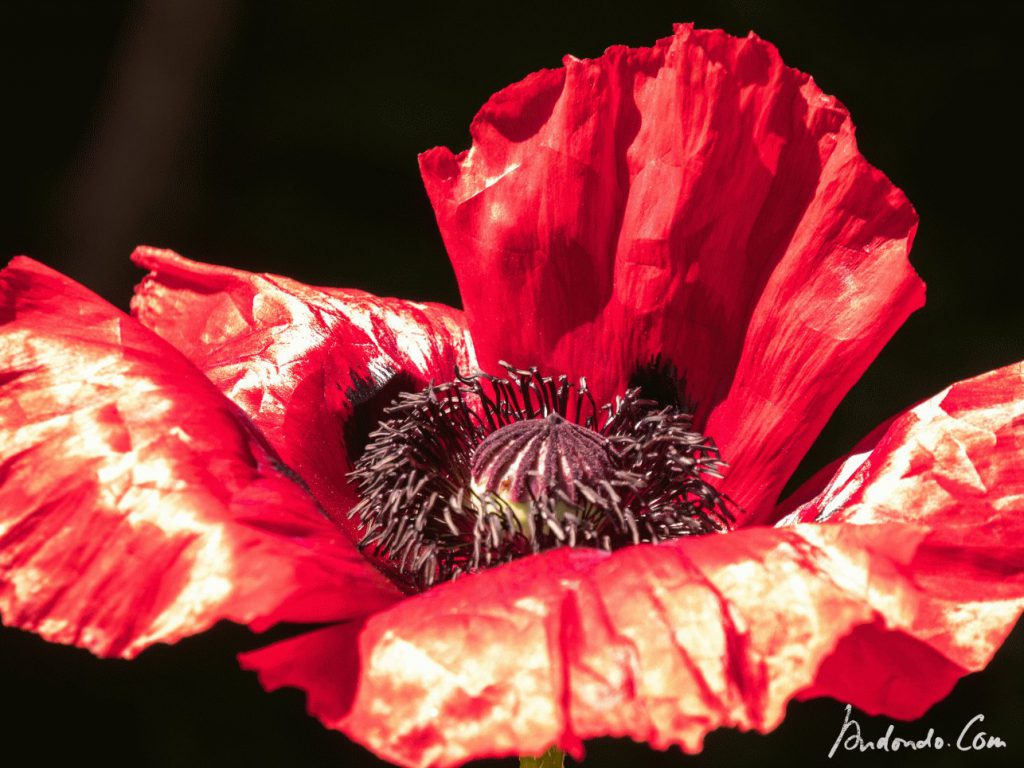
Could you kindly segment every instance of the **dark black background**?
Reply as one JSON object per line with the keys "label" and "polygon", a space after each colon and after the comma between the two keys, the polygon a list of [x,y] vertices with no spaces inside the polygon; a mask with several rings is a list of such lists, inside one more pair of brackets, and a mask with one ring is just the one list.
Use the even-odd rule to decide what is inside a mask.
{"label": "dark black background", "polygon": [[[928,285],[928,306],[913,316],[841,406],[801,470],[801,477],[846,450],[881,419],[959,379],[1024,358],[1021,251],[1019,12],[999,10],[1000,5],[791,2],[557,3],[453,4],[404,8],[391,3],[232,3],[209,0],[151,0],[143,3],[4,3],[0,8],[0,54],[3,70],[3,180],[8,199],[0,208],[0,254],[27,253],[67,273],[124,307],[138,275],[126,260],[137,242],[168,246],[196,259],[282,273],[311,283],[360,287],[382,294],[459,303],[455,283],[418,176],[416,153],[438,144],[465,149],[471,116],[492,92],[538,68],[558,66],[563,53],[594,57],[610,44],[646,45],[670,33],[672,21],[691,21],[743,35],[751,28],[778,46],[787,63],[807,72],[850,107],[863,153],[910,196],[922,218],[911,260]],[[263,642],[237,627],[222,626],[200,637],[153,649],[134,662],[98,661],[83,651],[49,645],[25,633],[0,629],[0,754],[40,766],[100,760],[109,765],[169,766],[367,765],[373,757],[305,715],[301,693],[264,694],[252,676],[236,669],[233,654]],[[1020,627],[984,673],[970,676],[919,722],[899,726],[902,735],[922,737],[930,726],[949,739],[978,712],[1010,748],[982,753],[901,753],[884,762],[912,765],[1017,765],[1024,754],[1024,632]],[[701,756],[692,757],[609,740],[590,744],[587,765],[643,764],[671,766],[822,763],[842,720],[839,702],[792,704],[785,725],[770,735],[712,733]],[[848,756],[831,762],[867,766],[869,756]],[[866,733],[881,734],[885,720],[873,720]]]}

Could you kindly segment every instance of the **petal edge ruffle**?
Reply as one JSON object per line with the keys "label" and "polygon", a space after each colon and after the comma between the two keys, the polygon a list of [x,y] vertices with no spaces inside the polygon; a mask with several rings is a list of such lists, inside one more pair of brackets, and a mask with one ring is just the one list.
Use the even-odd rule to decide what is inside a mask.
{"label": "petal edge ruffle", "polygon": [[360,555],[351,541],[325,517],[308,493],[294,480],[242,414],[187,361],[156,336],[79,285],[28,258],[16,258],[0,275],[0,612],[6,625],[31,630],[52,641],[81,645],[100,655],[133,656],[154,642],[172,642],[226,618],[261,629],[280,621],[336,621],[368,613],[401,599],[400,593]]}
{"label": "petal edge ruffle", "polygon": [[[407,766],[454,765],[479,757],[539,753],[555,742],[579,756],[585,738],[624,735],[662,749],[674,743],[691,753],[700,749],[706,733],[723,726],[769,731],[780,723],[792,697],[835,693],[833,655],[849,653],[866,630],[883,644],[881,658],[893,663],[926,653],[941,663],[919,670],[880,665],[856,676],[864,704],[874,695],[882,712],[900,716],[924,709],[947,692],[954,679],[977,666],[954,662],[923,646],[911,632],[930,612],[935,599],[914,582],[913,563],[939,553],[924,527],[903,525],[898,533],[885,526],[802,525],[783,529],[757,528],[666,545],[630,548],[611,555],[577,550],[560,550],[442,586],[370,618],[358,631],[290,642],[245,655],[243,666],[258,671],[266,687],[299,686],[310,692],[310,711],[388,760]],[[310,652],[319,648],[331,657],[358,658],[358,667],[341,693],[309,671],[325,663]],[[1007,603],[976,594],[981,604],[999,614]],[[916,671],[938,671],[944,676],[917,682]],[[1024,587],[1012,598],[1017,614],[1024,603]],[[893,686],[893,677],[906,676],[906,685]]]}
{"label": "petal edge ruffle", "polygon": [[346,513],[355,500],[345,475],[392,398],[403,391],[420,390],[432,381],[450,381],[455,367],[467,372],[477,365],[461,312],[441,305],[377,297],[359,290],[310,287],[281,276],[254,273],[191,261],[171,251],[143,246],[132,255],[136,263],[150,271],[138,287],[131,306],[137,319],[183,352],[217,387],[247,413],[288,465],[295,470],[335,521],[347,525]]}
{"label": "petal edge ruffle", "polygon": [[593,61],[566,57],[563,69],[537,73],[499,92],[479,111],[471,127],[473,147],[457,156],[440,147],[420,155],[421,172],[456,274],[482,368],[494,371],[498,359],[586,378],[601,401],[623,393],[635,368],[659,357],[684,375],[688,397],[698,404],[698,420],[715,439],[732,468],[721,486],[754,521],[770,512],[782,487],[838,403],[907,316],[923,303],[923,286],[906,260],[918,221],[907,198],[859,154],[849,114],[835,99],[822,93],[808,76],[785,66],[774,47],[753,35],[744,39],[680,24],[673,35],[649,48],[614,47]]}

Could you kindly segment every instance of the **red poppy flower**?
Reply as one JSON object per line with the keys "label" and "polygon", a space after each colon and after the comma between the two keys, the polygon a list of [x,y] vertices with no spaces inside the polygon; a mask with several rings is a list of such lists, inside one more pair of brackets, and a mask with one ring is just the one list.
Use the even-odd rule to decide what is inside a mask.
{"label": "red poppy flower", "polygon": [[[424,179],[457,275],[466,312],[194,263],[167,251],[140,247],[134,260],[148,270],[128,317],[72,281],[26,258],[15,259],[0,277],[0,609],[4,623],[107,656],[130,656],[229,619],[261,630],[281,621],[328,625],[242,657],[268,688],[299,686],[315,716],[395,763],[453,765],[478,756],[539,753],[554,744],[581,755],[583,739],[609,734],[698,751],[706,732],[724,726],[770,731],[792,697],[833,696],[873,713],[913,718],[990,659],[1024,608],[1024,367],[1017,364],[955,385],[876,429],[846,461],[825,469],[781,505],[781,489],[838,402],[924,295],[907,258],[917,219],[905,197],[858,154],[847,111],[762,41],[682,27],[650,49],[611,48],[603,57],[537,73],[493,96],[473,121],[473,148],[458,156],[439,148],[420,157]],[[451,572],[478,571],[422,591],[410,590],[396,552],[423,564],[443,563],[445,534],[407,546],[410,490],[390,496],[376,479],[397,477],[384,448],[425,447],[396,429],[394,397],[416,431],[439,440],[431,471],[453,459],[450,413],[430,404],[478,394],[482,382],[492,387],[494,425],[481,401],[458,412],[484,441],[510,425],[548,447],[534,456],[521,446],[473,475],[489,492],[530,494],[530,525],[587,534],[626,530],[536,506],[547,491],[611,487],[608,463],[659,440],[673,442],[664,466],[692,468],[685,489],[648,462],[634,496],[606,495],[592,505],[641,526],[640,545],[595,538],[533,554],[501,550],[499,568],[468,556],[448,562]],[[477,367],[501,376],[500,360],[586,382],[597,402],[616,402],[605,417],[544,418],[584,390],[513,369],[509,386],[484,378],[457,379],[446,390],[427,387]],[[546,487],[533,486],[556,443],[572,455]],[[693,522],[731,519],[729,533],[673,537]],[[367,532],[392,548],[376,559],[359,553],[353,538]],[[635,413],[634,384],[662,405]],[[721,481],[704,481],[716,463],[713,441],[729,468]],[[581,445],[622,439],[626,448],[588,454]],[[692,401],[694,421],[652,422],[664,413],[675,419]],[[617,412],[630,414],[630,430],[608,427]],[[537,473],[512,477],[529,455]],[[361,501],[347,473],[359,466]],[[515,425],[499,421],[514,400]],[[670,489],[654,500],[654,479]],[[487,531],[470,539],[487,550]],[[655,425],[638,438],[635,423]]]}

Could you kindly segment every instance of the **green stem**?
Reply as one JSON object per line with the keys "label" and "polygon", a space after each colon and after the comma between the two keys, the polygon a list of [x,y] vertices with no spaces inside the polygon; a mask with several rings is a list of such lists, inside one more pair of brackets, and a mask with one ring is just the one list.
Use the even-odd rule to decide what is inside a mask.
{"label": "green stem", "polygon": [[537,757],[520,757],[520,768],[563,768],[564,764],[564,753],[557,746],[553,746],[541,756]]}

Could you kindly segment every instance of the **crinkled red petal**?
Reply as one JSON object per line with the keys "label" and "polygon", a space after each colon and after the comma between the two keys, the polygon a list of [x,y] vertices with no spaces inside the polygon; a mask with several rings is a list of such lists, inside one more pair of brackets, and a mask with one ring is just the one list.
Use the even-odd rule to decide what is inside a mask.
{"label": "crinkled red petal", "polygon": [[252,273],[190,261],[170,251],[142,246],[132,255],[135,262],[151,271],[138,288],[132,306],[136,318],[177,347],[252,419],[289,466],[300,475],[334,520],[342,522],[355,497],[344,477],[392,398],[402,391],[420,390],[431,382],[451,381],[456,365],[465,372],[477,367],[461,312],[439,305],[375,297],[362,291],[311,287],[283,277]]}
{"label": "crinkled red petal", "polygon": [[154,642],[172,642],[226,619],[263,628],[280,621],[305,622],[337,621],[378,610],[402,597],[390,583],[360,555],[347,536],[328,520],[312,498],[290,475],[238,408],[222,396],[185,358],[151,332],[74,282],[29,259],[17,258],[0,275],[0,613],[6,625],[31,630],[52,641],[80,645],[102,655],[132,656]]}
{"label": "crinkled red petal", "polygon": [[[873,712],[913,718],[946,694],[959,676],[984,667],[1024,607],[1024,367],[1016,366],[959,384],[894,421],[851,479],[837,482],[797,514],[807,521],[825,513],[848,524],[800,523],[628,548],[614,553],[561,549],[437,587],[375,615],[359,626],[333,630],[249,654],[242,664],[258,671],[266,687],[297,686],[308,691],[311,712],[388,759],[405,766],[453,765],[481,756],[539,753],[555,742],[579,755],[583,739],[611,734],[698,751],[706,732],[724,726],[768,731],[780,723],[790,698],[829,694]],[[359,661],[330,677],[320,673],[342,657]]]}
{"label": "crinkled red petal", "polygon": [[[847,527],[880,523],[929,526],[926,544],[910,564],[915,579],[930,596],[907,625],[864,627],[843,642],[806,696],[832,695],[870,712],[882,712],[908,718],[919,716],[933,700],[945,694],[960,675],[983,667],[1014,625],[1022,609],[1024,589],[1024,366],[1021,362],[957,384],[899,416],[869,444],[845,461],[819,495],[796,509],[780,525],[812,521]],[[863,669],[906,670],[890,689],[862,686]],[[937,688],[937,696],[921,697],[920,688]]]}
{"label": "crinkled red petal", "polygon": [[955,384],[891,420],[885,430],[878,430],[840,465],[833,478],[816,497],[801,506],[782,522],[837,522],[863,524],[896,521],[969,531],[973,535],[996,541],[1009,539],[1024,523],[1018,514],[1024,507],[1024,363],[1013,364]]}
{"label": "crinkled red petal", "polygon": [[613,47],[594,61],[566,57],[564,68],[536,73],[494,95],[471,124],[473,148],[457,156],[441,147],[421,155],[421,172],[454,267],[482,368],[494,370],[499,359],[585,377],[603,400],[622,392],[636,367],[660,355],[685,375],[688,392],[731,467],[723,487],[753,519],[764,515],[836,405],[911,311],[923,304],[923,287],[906,260],[918,219],[906,197],[858,153],[849,114],[835,99],[822,93],[808,76],[783,65],[776,48],[752,35],[745,39],[684,26],[651,48]]}

